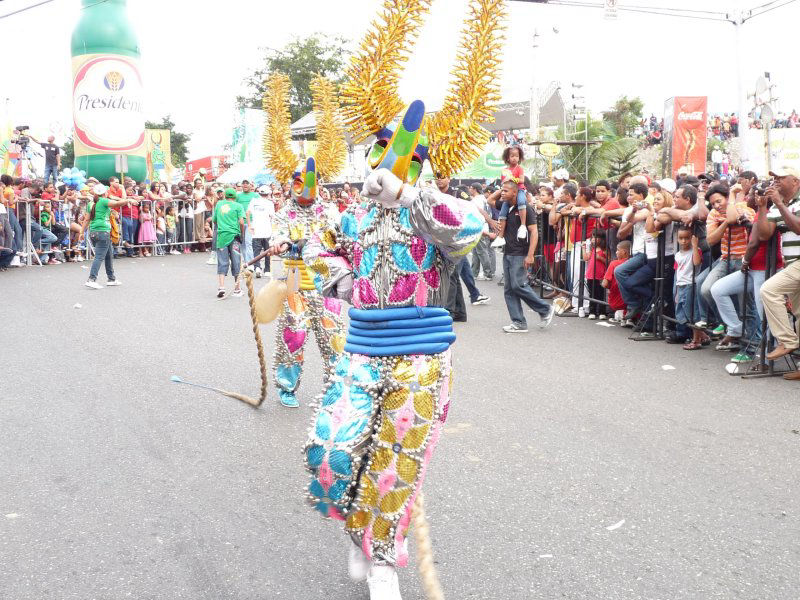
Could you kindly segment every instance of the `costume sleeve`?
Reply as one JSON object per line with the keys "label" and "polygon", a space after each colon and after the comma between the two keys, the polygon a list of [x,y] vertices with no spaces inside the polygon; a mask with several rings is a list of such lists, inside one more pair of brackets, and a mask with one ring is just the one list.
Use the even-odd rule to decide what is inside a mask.
{"label": "costume sleeve", "polygon": [[468,254],[480,239],[484,220],[472,202],[461,200],[433,189],[426,188],[420,190],[408,208],[411,226],[421,238],[436,246],[452,261],[456,262]]}
{"label": "costume sleeve", "polygon": [[338,224],[327,218],[324,225],[316,230],[305,244],[302,251],[303,260],[310,270],[322,279],[321,291],[324,296],[336,297],[351,303],[352,291],[353,271],[351,258],[352,244],[342,232]]}
{"label": "costume sleeve", "polygon": [[285,208],[275,213],[272,225],[273,229],[273,240],[271,240],[271,244],[279,245],[285,243],[291,243],[291,240],[289,232],[289,226],[287,213]]}

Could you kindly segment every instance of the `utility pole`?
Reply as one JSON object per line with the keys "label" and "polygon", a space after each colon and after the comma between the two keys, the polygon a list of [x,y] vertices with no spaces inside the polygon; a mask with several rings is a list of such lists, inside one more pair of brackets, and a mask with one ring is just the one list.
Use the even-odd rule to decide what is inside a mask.
{"label": "utility pole", "polygon": [[740,163],[746,168],[749,158],[744,138],[744,134],[748,130],[749,126],[748,112],[746,110],[746,101],[743,84],[743,69],[741,51],[741,29],[744,22],[743,13],[741,7],[741,0],[734,0],[734,10],[733,17],[731,21],[735,28],[735,51],[737,78],[737,91],[738,131],[740,142]]}
{"label": "utility pole", "polygon": [[538,140],[539,116],[539,99],[536,86],[536,79],[535,74],[538,67],[536,58],[539,34],[534,28],[532,44],[532,58],[531,81],[530,109],[529,112],[529,127],[533,140]]}

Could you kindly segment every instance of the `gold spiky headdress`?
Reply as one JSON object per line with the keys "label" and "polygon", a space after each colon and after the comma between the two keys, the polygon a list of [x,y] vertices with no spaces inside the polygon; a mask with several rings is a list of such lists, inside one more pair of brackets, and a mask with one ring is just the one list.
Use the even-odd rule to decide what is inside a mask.
{"label": "gold spiky headdress", "polygon": [[328,79],[320,75],[316,75],[311,82],[314,115],[316,119],[316,129],[317,147],[315,155],[317,172],[327,180],[333,179],[341,170],[346,160],[347,152],[344,130],[340,114],[336,85]]}
{"label": "gold spiky headdress", "polygon": [[[499,99],[499,68],[505,5],[503,0],[471,0],[456,64],[452,72],[451,86],[441,111],[427,118],[427,125],[421,126],[428,131],[429,153],[434,172],[449,177],[474,159],[491,135],[479,123],[492,121],[495,105]],[[405,106],[396,91],[402,65],[408,58],[413,40],[432,0],[385,0],[381,18],[375,21],[362,42],[360,50],[352,59],[341,94],[345,119],[357,143],[387,127]]]}
{"label": "gold spiky headdress", "polygon": [[289,79],[287,75],[275,71],[267,78],[262,104],[266,121],[264,132],[264,153],[266,157],[267,166],[275,175],[278,181],[285,182],[290,180],[298,164],[298,158],[291,149],[290,145],[291,137],[291,115],[289,109]]}

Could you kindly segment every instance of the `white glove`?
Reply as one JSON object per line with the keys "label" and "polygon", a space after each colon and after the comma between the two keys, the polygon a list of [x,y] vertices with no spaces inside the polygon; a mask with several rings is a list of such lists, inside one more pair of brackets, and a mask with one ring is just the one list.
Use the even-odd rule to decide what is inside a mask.
{"label": "white glove", "polygon": [[405,184],[396,176],[387,169],[383,168],[374,171],[366,178],[361,194],[368,198],[376,201],[386,208],[393,208],[399,206],[409,206],[417,196],[417,190],[411,186]]}

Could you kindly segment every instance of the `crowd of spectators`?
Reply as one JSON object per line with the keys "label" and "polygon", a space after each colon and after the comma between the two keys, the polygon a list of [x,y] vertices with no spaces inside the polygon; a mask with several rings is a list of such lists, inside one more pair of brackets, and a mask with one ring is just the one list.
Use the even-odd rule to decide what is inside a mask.
{"label": "crowd of spectators", "polygon": [[[604,321],[634,330],[634,337],[659,338],[693,352],[710,346],[727,356],[726,361],[751,368],[786,356],[791,370],[800,342],[798,327],[800,311],[800,172],[786,166],[772,172],[769,179],[761,182],[754,172],[741,172],[735,180],[712,173],[653,181],[646,175],[625,174],[618,181],[574,182],[559,169],[551,181],[538,185],[526,181],[529,206],[538,216],[534,234],[535,260],[530,260],[530,285],[551,302],[557,314]],[[493,251],[482,241],[472,254],[472,275],[491,280],[495,275]],[[460,194],[478,203],[482,212],[496,188],[476,184]],[[496,214],[487,213],[486,241],[496,235]],[[514,292],[502,281],[510,316],[514,319]],[[786,379],[800,380],[800,372],[786,372]],[[526,301],[530,307],[544,316],[535,302]],[[770,334],[762,345],[762,331]]]}

